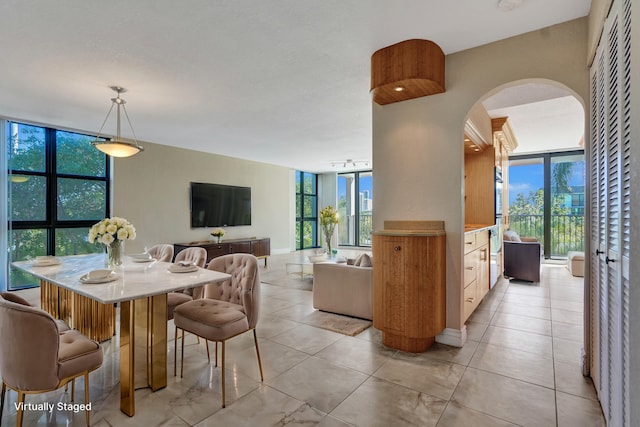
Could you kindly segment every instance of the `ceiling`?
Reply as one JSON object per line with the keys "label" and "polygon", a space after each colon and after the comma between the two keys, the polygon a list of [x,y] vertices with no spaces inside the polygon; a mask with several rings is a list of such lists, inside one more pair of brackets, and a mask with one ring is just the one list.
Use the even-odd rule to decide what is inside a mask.
{"label": "ceiling", "polygon": [[[128,112],[139,140],[254,160],[314,172],[343,169],[331,163],[371,161],[372,118],[369,86],[371,54],[381,48],[410,38],[432,39],[448,54],[588,15],[591,0],[525,0],[519,8],[506,12],[497,7],[498,0],[237,0],[192,0],[184,3],[171,0],[58,0],[54,2],[31,0],[3,0],[0,4],[0,48],[4,58],[0,73],[0,116],[93,133],[97,132],[110,106],[113,84],[125,87]],[[558,111],[567,118],[583,114],[567,94],[549,91],[547,98],[531,98],[538,88],[527,87],[495,96],[485,104],[491,115],[509,115],[521,148],[540,127],[534,127],[536,119],[544,120],[544,128],[550,129]],[[574,144],[581,136],[574,133],[564,139]],[[115,134],[115,123],[107,124],[105,133]],[[122,135],[130,138],[129,128],[123,125]],[[568,127],[568,122],[560,119],[560,129]]]}

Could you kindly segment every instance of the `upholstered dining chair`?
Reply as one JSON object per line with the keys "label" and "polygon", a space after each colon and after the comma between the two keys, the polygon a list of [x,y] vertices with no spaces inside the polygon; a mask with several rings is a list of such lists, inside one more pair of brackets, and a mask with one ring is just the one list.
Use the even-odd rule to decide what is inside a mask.
{"label": "upholstered dining chair", "polygon": [[150,256],[158,261],[171,262],[173,258],[174,254],[174,249],[173,245],[169,244],[158,244],[151,247],[147,252]]}
{"label": "upholstered dining chair", "polygon": [[[182,304],[201,297],[202,293],[202,286],[194,289],[189,289],[173,292],[169,292],[167,295],[167,320],[171,320],[174,319],[174,312],[175,308]],[[195,247],[182,250],[176,254],[175,263],[182,262],[191,262],[199,267],[204,268],[206,262],[207,254],[205,248]],[[176,375],[176,370],[177,356],[174,352],[174,375]],[[176,326],[174,334],[174,340],[178,340],[178,329]]]}
{"label": "upholstered dining chair", "polygon": [[[2,387],[0,399],[0,419],[1,419],[7,387],[18,392],[17,417],[17,426],[21,427],[23,419],[23,406],[26,394],[42,393],[58,389],[83,375],[85,384],[85,403],[89,403],[89,373],[102,365],[103,352],[98,343],[86,337],[76,330],[60,331],[54,319],[47,313],[37,308],[17,302],[11,301],[0,296],[0,373],[2,377]],[[90,426],[90,412],[86,410],[86,425]]]}
{"label": "upholstered dining chair", "polygon": [[[253,331],[254,340],[261,380],[263,380],[263,374],[256,332],[260,302],[260,279],[257,258],[250,254],[237,253],[213,258],[209,264],[208,269],[223,272],[231,275],[230,279],[223,282],[205,285],[203,298],[182,304],[175,309],[174,320],[176,327],[182,329],[181,366],[181,378],[183,374],[184,362],[184,331],[190,332],[207,340],[215,342],[216,348],[216,367],[218,343],[221,343],[222,361],[221,371],[222,407],[225,408],[225,342],[229,339],[248,331]],[[177,342],[173,351],[177,354]]]}

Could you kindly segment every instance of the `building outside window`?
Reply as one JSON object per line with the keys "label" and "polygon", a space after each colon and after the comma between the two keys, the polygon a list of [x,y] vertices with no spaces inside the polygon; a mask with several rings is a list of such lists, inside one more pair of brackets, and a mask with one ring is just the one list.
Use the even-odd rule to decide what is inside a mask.
{"label": "building outside window", "polygon": [[300,171],[296,171],[296,250],[317,247],[317,174]]}
{"label": "building outside window", "polygon": [[371,171],[361,171],[357,172],[346,173],[338,175],[338,211],[339,215],[338,232],[339,245],[350,246],[371,246],[372,218],[373,186],[373,179]]}
{"label": "building outside window", "polygon": [[[109,166],[108,157],[93,147],[90,143],[95,137],[77,133],[10,121],[4,121],[6,142],[5,148],[8,180],[8,231],[7,236],[8,262],[26,260],[42,255],[52,255],[59,256],[99,252],[105,249],[97,245],[88,243],[87,236],[89,227],[109,214]],[[30,275],[19,271],[9,266],[8,289],[14,289],[35,286],[39,283]]]}

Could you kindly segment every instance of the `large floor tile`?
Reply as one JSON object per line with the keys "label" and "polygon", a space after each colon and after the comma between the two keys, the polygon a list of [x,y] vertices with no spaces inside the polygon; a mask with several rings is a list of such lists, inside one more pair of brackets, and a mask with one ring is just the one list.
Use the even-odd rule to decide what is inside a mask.
{"label": "large floor tile", "polygon": [[424,355],[426,357],[454,363],[462,365],[468,365],[478,345],[478,341],[468,340],[463,347],[455,347],[438,343],[433,344]]}
{"label": "large floor tile", "polygon": [[507,293],[502,300],[503,304],[506,302],[539,307],[550,307],[551,305],[549,298],[532,296],[511,293]]}
{"label": "large floor tile", "polygon": [[568,340],[583,342],[584,338],[584,330],[582,324],[575,324],[556,321],[553,321],[552,325],[553,335],[554,338],[558,338]]}
{"label": "large floor tile", "polygon": [[551,310],[549,307],[537,306],[533,306],[525,304],[520,304],[512,302],[503,301],[499,308],[498,307],[498,312],[505,313],[514,314],[548,320],[551,320]]}
{"label": "large floor tile", "polygon": [[480,323],[471,321],[467,321],[465,325],[467,329],[467,336],[468,340],[480,341],[485,333],[489,325],[484,323]]}
{"label": "large floor tile", "polygon": [[266,384],[297,399],[308,403],[313,407],[327,413],[331,411],[369,377],[367,375],[357,371],[333,364],[325,360],[314,357],[311,357],[275,378],[265,381]]}
{"label": "large floor tile", "polygon": [[507,328],[551,336],[552,331],[551,326],[551,321],[543,319],[534,318],[526,316],[522,316],[517,314],[504,313],[498,312],[493,318],[490,325]]}
{"label": "large floor tile", "polygon": [[554,388],[554,373],[553,358],[549,356],[545,356],[524,351],[482,343],[480,343],[469,365],[471,367],[505,376],[550,388]]}
{"label": "large floor tile", "polygon": [[524,427],[555,427],[556,423],[555,412],[555,391],[551,389],[495,374],[482,371],[472,368],[467,368],[452,397],[452,401],[469,408]]}
{"label": "large floor tile", "polygon": [[596,401],[597,397],[593,383],[590,377],[583,376],[581,366],[576,363],[566,363],[558,360],[554,360],[556,384],[556,390]]}
{"label": "large floor tile", "polygon": [[556,392],[557,406],[558,427],[605,427],[606,425],[602,411],[598,405],[594,405],[593,401],[561,392]]}
{"label": "large floor tile", "polygon": [[263,386],[222,410],[217,412],[200,423],[197,427],[222,426],[269,426],[286,425],[297,426],[316,425],[324,418],[325,414],[305,403],[267,386]]}
{"label": "large floor tile", "polygon": [[436,360],[422,355],[419,356],[406,353],[398,353],[394,358],[387,361],[373,376],[418,391],[443,399],[449,399],[451,396],[464,370],[464,366],[453,363]]}
{"label": "large floor tile", "polygon": [[371,374],[377,370],[380,366],[396,354],[397,350],[391,349],[379,343],[351,337],[345,337],[330,345],[323,350],[315,354],[315,356],[329,361],[335,364],[341,365],[367,374]]}
{"label": "large floor tile", "polygon": [[[308,358],[308,354],[269,340],[259,340],[259,347],[263,371],[263,375],[265,379],[273,378],[284,372]],[[257,380],[260,380],[260,375],[257,357],[255,348],[247,348],[240,352],[230,353],[227,354],[227,368],[241,373]]]}
{"label": "large floor tile", "polygon": [[405,426],[428,427],[435,426],[446,404],[444,400],[379,379],[372,377],[359,387],[333,411],[331,415],[353,426],[379,427],[386,427],[390,426],[399,427]]}
{"label": "large floor tile", "polygon": [[578,341],[567,340],[553,337],[554,360],[563,362],[575,364],[579,364],[582,359],[583,343]]}
{"label": "large floor tile", "polygon": [[584,322],[584,316],[582,312],[572,311],[553,308],[552,307],[551,312],[552,317],[551,318],[553,322],[560,322],[583,326]]}
{"label": "large floor tile", "polygon": [[459,427],[463,426],[484,427],[515,427],[517,425],[465,407],[454,401],[448,403],[446,408],[439,421],[436,427]]}
{"label": "large floor tile", "polygon": [[493,326],[489,326],[483,336],[481,341],[485,343],[528,352],[535,354],[546,356],[553,356],[553,351],[552,338],[551,336],[508,328]]}
{"label": "large floor tile", "polygon": [[311,355],[315,354],[327,347],[336,341],[345,337],[344,335],[307,325],[302,324],[293,329],[271,338],[274,341]]}

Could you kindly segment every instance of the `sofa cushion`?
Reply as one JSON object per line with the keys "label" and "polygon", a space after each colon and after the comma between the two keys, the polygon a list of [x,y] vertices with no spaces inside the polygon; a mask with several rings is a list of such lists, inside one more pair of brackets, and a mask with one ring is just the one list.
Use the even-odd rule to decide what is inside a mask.
{"label": "sofa cushion", "polygon": [[514,231],[510,230],[508,230],[503,233],[503,239],[506,241],[521,242],[520,236]]}
{"label": "sofa cushion", "polygon": [[372,267],[372,258],[371,254],[367,253],[361,253],[355,260],[353,264],[354,266],[365,267]]}

